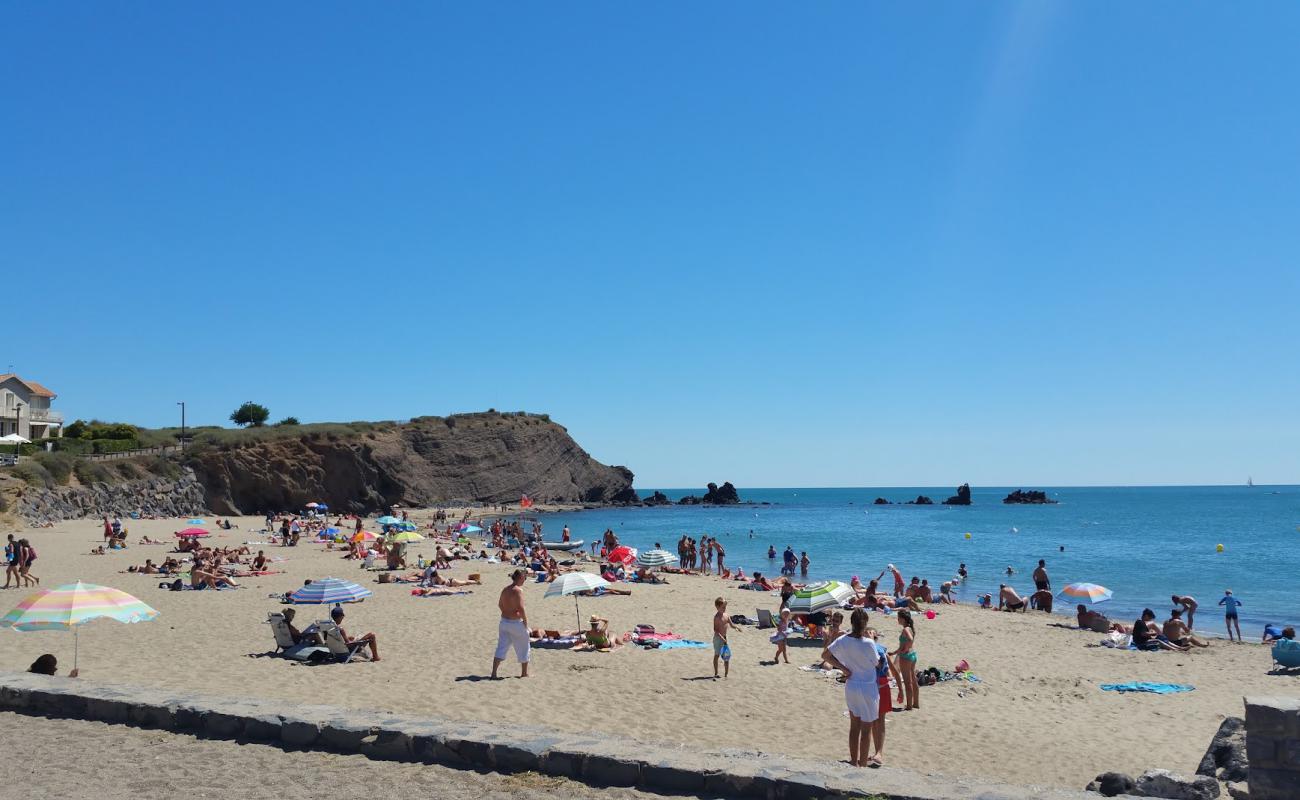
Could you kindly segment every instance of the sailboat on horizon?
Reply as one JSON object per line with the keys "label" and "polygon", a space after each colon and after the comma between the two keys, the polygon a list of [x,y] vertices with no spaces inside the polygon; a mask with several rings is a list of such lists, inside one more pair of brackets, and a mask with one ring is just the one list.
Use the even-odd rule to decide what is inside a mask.
{"label": "sailboat on horizon", "polygon": [[1246,483],[1247,487],[1254,487],[1253,478],[1249,476]]}

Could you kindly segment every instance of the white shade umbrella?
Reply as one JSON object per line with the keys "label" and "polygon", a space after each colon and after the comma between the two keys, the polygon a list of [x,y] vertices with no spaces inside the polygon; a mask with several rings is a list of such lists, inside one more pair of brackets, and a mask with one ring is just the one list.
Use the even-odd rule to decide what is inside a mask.
{"label": "white shade umbrella", "polygon": [[636,560],[638,565],[647,568],[654,568],[666,566],[679,561],[678,556],[668,551],[660,549],[644,551],[638,555]]}
{"label": "white shade umbrella", "polygon": [[15,433],[11,433],[0,438],[0,442],[7,444],[23,444],[30,443],[30,440]]}
{"label": "white shade umbrella", "polygon": [[559,576],[556,580],[551,583],[543,597],[550,598],[571,595],[575,595],[575,613],[577,613],[578,627],[582,629],[581,616],[578,606],[577,593],[608,587],[609,583],[599,576],[591,573],[583,572],[571,572]]}

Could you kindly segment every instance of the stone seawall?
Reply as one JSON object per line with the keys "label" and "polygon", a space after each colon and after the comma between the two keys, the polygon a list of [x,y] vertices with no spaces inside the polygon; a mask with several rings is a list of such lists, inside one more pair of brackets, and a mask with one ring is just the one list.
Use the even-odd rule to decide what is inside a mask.
{"label": "stone seawall", "polygon": [[1251,800],[1293,800],[1300,797],[1300,697],[1247,697],[1245,718],[1249,792]]}
{"label": "stone seawall", "polygon": [[[1076,791],[1023,787],[927,776],[901,769],[866,770],[841,764],[739,751],[704,752],[600,735],[569,734],[530,726],[449,721],[283,701],[209,696],[21,673],[0,673],[0,709],[35,715],[94,720],[238,741],[264,741],[294,748],[361,754],[373,758],[512,772],[534,771],[603,786],[639,786],[666,792],[784,800],[875,797],[908,800],[1092,800],[1098,795]],[[348,667],[335,667],[341,677]]]}
{"label": "stone seawall", "polygon": [[119,516],[124,518],[132,511],[162,517],[193,516],[207,514],[204,489],[191,469],[185,468],[181,477],[175,480],[159,477],[116,484],[96,483],[85,486],[44,489],[28,487],[22,489],[16,505],[16,512],[32,526],[77,519]]}

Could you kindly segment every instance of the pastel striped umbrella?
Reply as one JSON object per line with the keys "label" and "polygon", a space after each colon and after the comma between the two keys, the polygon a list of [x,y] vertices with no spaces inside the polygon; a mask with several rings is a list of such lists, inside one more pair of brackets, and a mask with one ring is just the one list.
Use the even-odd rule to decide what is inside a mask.
{"label": "pastel striped umbrella", "polygon": [[390,525],[400,523],[402,519],[389,515],[379,517],[376,521],[378,525]]}
{"label": "pastel striped umbrella", "polygon": [[662,567],[679,561],[678,556],[668,551],[660,549],[653,549],[641,553],[637,556],[636,561],[639,566],[650,568]]}
{"label": "pastel striped umbrella", "polygon": [[351,537],[351,542],[374,541],[380,538],[377,534],[367,531],[359,531]]}
{"label": "pastel striped umbrella", "polygon": [[425,537],[414,531],[404,531],[388,536],[387,541],[394,543],[406,543],[418,541],[423,541]]}
{"label": "pastel striped umbrella", "polygon": [[831,608],[838,608],[855,596],[850,586],[837,581],[821,581],[806,586],[794,594],[787,606],[792,613],[809,614]]}
{"label": "pastel striped umbrella", "polygon": [[175,534],[177,537],[184,538],[199,538],[211,536],[210,532],[204,529],[196,527],[189,527]]}
{"label": "pastel striped umbrella", "polygon": [[0,619],[0,626],[20,631],[74,630],[74,669],[76,668],[78,647],[77,630],[79,626],[95,619],[104,617],[128,624],[152,620],[160,613],[133,596],[117,589],[79,582],[39,591],[23,600],[17,607]]}
{"label": "pastel striped umbrella", "polygon": [[370,590],[352,582],[331,577],[327,577],[302,587],[289,595],[292,602],[300,604],[328,604],[359,601],[373,594]]}
{"label": "pastel striped umbrella", "polygon": [[609,586],[608,582],[598,575],[581,571],[562,574],[550,584],[544,594],[545,598],[574,595],[575,601],[575,610],[578,620],[578,627],[582,628],[581,616],[578,606],[577,594],[581,592],[588,592]]}
{"label": "pastel striped umbrella", "polygon": [[1108,601],[1112,598],[1113,592],[1105,587],[1097,584],[1085,582],[1067,584],[1057,595],[1064,600],[1092,604]]}

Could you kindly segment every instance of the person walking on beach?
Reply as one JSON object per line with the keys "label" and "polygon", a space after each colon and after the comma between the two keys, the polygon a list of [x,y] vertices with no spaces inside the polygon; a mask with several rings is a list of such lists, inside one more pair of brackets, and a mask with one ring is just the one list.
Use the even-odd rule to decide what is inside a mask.
{"label": "person walking on beach", "polygon": [[[1227,629],[1230,641],[1233,639],[1233,631],[1234,625],[1236,630],[1236,641],[1243,641],[1239,621],[1237,609],[1242,603],[1233,595],[1232,589],[1227,589],[1224,596],[1218,604],[1225,607],[1225,625]],[[1191,617],[1189,613],[1188,627],[1191,628]],[[1179,598],[1175,598],[1176,603]]]}
{"label": "person walking on beach", "polygon": [[1036,591],[1040,592],[1045,591],[1050,591],[1051,588],[1050,581],[1045,565],[1045,560],[1041,559],[1038,562],[1037,568],[1033,571],[1032,576],[1035,585]]}
{"label": "person walking on beach", "polygon": [[785,664],[789,664],[787,646],[792,615],[788,608],[783,608],[780,613],[776,632],[770,637],[770,641],[776,645],[776,651],[772,661],[773,665],[779,664],[784,656]]}
{"label": "person walking on beach", "polygon": [[868,756],[872,729],[879,716],[879,692],[877,682],[877,670],[879,655],[874,642],[866,636],[868,613],[858,608],[850,616],[851,633],[837,639],[825,648],[822,655],[823,661],[842,671],[845,677],[845,702],[850,715],[849,744],[849,761],[852,766],[879,767],[881,762]]}
{"label": "person walking on beach", "polygon": [[915,648],[915,628],[909,611],[899,609],[896,618],[901,630],[899,638],[899,647],[889,654],[896,657],[902,680],[899,686],[898,701],[904,704],[903,710],[919,709],[919,688],[916,675],[917,654]]}
{"label": "person walking on beach", "polygon": [[[1194,597],[1173,595],[1171,598],[1174,605],[1180,607],[1187,616],[1186,624],[1189,629],[1194,629],[1194,614],[1198,607],[1198,603]],[[1229,590],[1228,594],[1232,594]]]}
{"label": "person walking on beach", "polygon": [[18,540],[18,575],[24,586],[39,585],[40,579],[30,573],[31,566],[37,557],[37,553],[26,538]]}
{"label": "person walking on beach", "polygon": [[18,572],[19,545],[12,533],[7,536],[7,542],[4,552],[4,556],[6,571],[6,583],[3,588],[8,589],[12,581],[16,582],[18,587],[22,587],[22,582]]}
{"label": "person walking on beach", "polygon": [[723,546],[715,539],[711,542],[715,553],[717,575],[721,576],[724,570],[725,550]]}
{"label": "person walking on beach", "polygon": [[[729,677],[729,668],[731,657],[731,652],[727,636],[729,629],[740,630],[726,614],[727,602],[724,598],[720,597],[715,599],[716,612],[712,619],[713,635],[713,664],[714,678]],[[723,675],[719,677],[718,670],[720,659],[723,665]]]}
{"label": "person walking on beach", "polygon": [[872,736],[874,747],[874,761],[879,765],[882,761],[885,737],[885,722],[886,714],[892,711],[890,683],[891,674],[896,683],[902,685],[903,679],[894,662],[888,655],[888,648],[880,642],[880,633],[872,628],[867,628],[867,635],[875,644],[879,658],[876,673],[879,692],[879,714],[872,726]]}
{"label": "person walking on beach", "polygon": [[491,679],[498,679],[498,670],[512,646],[521,665],[521,678],[528,677],[530,654],[529,630],[524,606],[522,587],[529,573],[523,569],[516,569],[511,574],[511,583],[500,592],[498,604],[501,616],[499,623],[499,635],[491,672]]}

